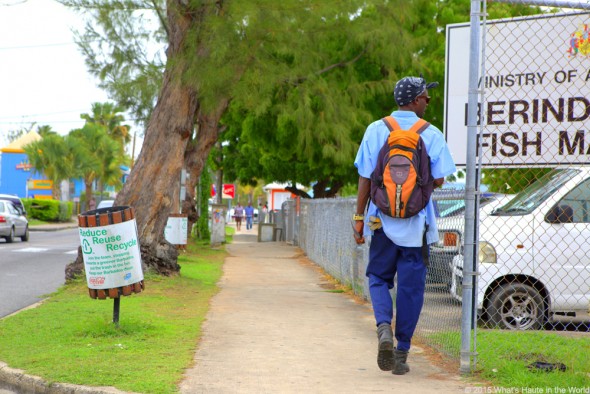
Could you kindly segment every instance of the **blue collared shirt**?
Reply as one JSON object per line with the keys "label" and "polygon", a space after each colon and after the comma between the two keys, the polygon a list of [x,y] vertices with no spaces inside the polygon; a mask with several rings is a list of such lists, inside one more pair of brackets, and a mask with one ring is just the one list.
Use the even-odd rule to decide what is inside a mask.
{"label": "blue collared shirt", "polygon": [[254,208],[251,206],[247,206],[245,209],[246,218],[247,217],[253,217],[254,212]]}
{"label": "blue collared shirt", "polygon": [[[427,243],[430,244],[438,241],[438,230],[436,224],[436,217],[432,200],[430,200],[426,207],[416,215],[410,218],[404,219],[395,218],[382,214],[372,201],[370,202],[365,220],[365,233],[367,234],[370,230],[367,225],[369,216],[379,216],[382,222],[384,232],[396,245],[406,247],[421,247],[425,225],[428,224]],[[364,135],[354,163],[358,170],[359,175],[365,178],[370,178],[376,164],[378,154],[389,135],[389,130],[381,119],[369,125]],[[434,126],[430,125],[421,135],[430,158],[432,175],[434,179],[443,178],[454,173],[456,168],[442,132]],[[408,129],[420,118],[412,111],[394,111],[392,115],[403,129]]]}

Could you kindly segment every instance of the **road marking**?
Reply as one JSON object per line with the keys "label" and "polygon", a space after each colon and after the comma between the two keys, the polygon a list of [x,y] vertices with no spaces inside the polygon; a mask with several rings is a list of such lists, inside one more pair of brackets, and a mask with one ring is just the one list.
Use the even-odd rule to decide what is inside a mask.
{"label": "road marking", "polygon": [[50,249],[44,248],[29,247],[27,248],[20,249],[16,249],[13,251],[18,252],[37,253],[49,251],[48,250]]}
{"label": "road marking", "polygon": [[66,254],[73,254],[71,255],[76,254],[78,253],[78,250],[77,249],[70,251],[64,253]]}

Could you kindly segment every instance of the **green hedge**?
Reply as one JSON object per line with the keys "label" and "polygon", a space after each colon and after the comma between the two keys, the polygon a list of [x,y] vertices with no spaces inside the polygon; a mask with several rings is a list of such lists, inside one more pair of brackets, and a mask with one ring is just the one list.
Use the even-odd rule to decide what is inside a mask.
{"label": "green hedge", "polygon": [[50,222],[65,222],[70,221],[73,213],[73,203],[55,200],[35,199],[22,199],[29,218]]}

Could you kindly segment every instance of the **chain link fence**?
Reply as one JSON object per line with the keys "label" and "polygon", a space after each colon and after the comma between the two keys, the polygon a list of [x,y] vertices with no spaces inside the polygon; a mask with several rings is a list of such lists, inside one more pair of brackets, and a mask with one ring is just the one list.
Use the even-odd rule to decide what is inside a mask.
{"label": "chain link fence", "polygon": [[[339,199],[328,199],[300,200],[300,215],[296,215],[296,200],[290,200],[284,203],[281,212],[287,222],[299,221],[293,236],[288,235],[286,241],[298,245],[306,254],[308,258],[321,267],[330,275],[349,288],[357,295],[370,302],[368,281],[365,275],[369,255],[370,235],[366,235],[367,243],[360,246],[354,242],[351,218],[356,206],[356,198],[343,198]],[[452,358],[458,359],[460,348],[461,309],[459,302],[450,294],[451,276],[451,267],[450,262],[456,254],[445,250],[435,254],[431,248],[430,265],[427,276],[425,303],[416,334]],[[445,191],[434,195],[439,216],[439,224],[446,223],[445,226],[458,227],[464,221],[463,216],[465,206],[464,191]],[[391,293],[395,301],[395,286]],[[437,333],[445,333],[441,336],[433,335]],[[299,242],[294,242],[295,236]]]}
{"label": "chain link fence", "polygon": [[[590,261],[586,252],[590,247],[587,208],[590,197],[587,163],[588,153],[584,126],[590,113],[588,74],[590,67],[590,41],[588,35],[589,13],[568,9],[553,9],[549,12],[539,9],[540,13],[532,16],[487,22],[483,42],[484,71],[480,79],[481,97],[478,143],[479,160],[483,168],[481,182],[494,191],[518,193],[514,199],[497,211],[480,219],[476,270],[479,274],[475,293],[475,302],[485,327],[519,330],[550,328],[556,321],[563,322],[566,328],[577,329],[575,322],[587,320],[590,303]],[[463,263],[459,256],[453,263],[452,293],[460,299]]]}

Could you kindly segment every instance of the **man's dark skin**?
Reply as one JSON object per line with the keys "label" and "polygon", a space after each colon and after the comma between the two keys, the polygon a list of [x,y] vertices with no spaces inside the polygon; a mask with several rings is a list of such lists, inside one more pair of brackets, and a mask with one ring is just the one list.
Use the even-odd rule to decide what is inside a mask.
{"label": "man's dark skin", "polygon": [[[370,179],[359,176],[356,213],[363,216],[370,196],[370,186],[371,184]],[[424,92],[417,96],[415,100],[408,104],[399,107],[399,110],[414,112],[419,118],[423,118],[430,99],[427,89]],[[354,227],[358,235],[356,233],[353,235],[357,244],[365,244],[365,239],[363,234],[364,224],[364,220],[355,220]],[[442,186],[445,178],[439,178],[434,180],[434,184],[435,188]]]}

